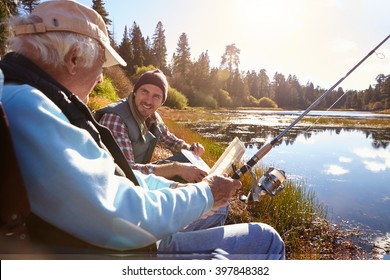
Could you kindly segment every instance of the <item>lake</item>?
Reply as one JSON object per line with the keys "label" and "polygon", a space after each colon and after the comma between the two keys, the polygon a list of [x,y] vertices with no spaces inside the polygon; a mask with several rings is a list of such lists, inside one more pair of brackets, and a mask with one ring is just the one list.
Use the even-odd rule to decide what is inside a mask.
{"label": "lake", "polygon": [[[285,171],[288,179],[304,184],[313,190],[319,202],[327,207],[329,216],[335,222],[343,221],[346,226],[357,227],[374,238],[389,241],[390,237],[390,128],[356,127],[352,128],[321,126],[316,125],[312,127],[300,122],[290,130],[258,164],[263,167],[275,166]],[[225,117],[217,123],[204,120],[186,125],[197,131],[205,137],[213,139],[221,143],[228,144],[237,136],[247,147],[243,160],[248,161],[262,145],[271,141],[300,115],[299,111],[232,110],[234,111],[216,111],[212,113]],[[330,111],[313,111],[308,114],[314,116],[325,116],[335,118],[380,118],[390,122],[390,116],[366,112]]]}

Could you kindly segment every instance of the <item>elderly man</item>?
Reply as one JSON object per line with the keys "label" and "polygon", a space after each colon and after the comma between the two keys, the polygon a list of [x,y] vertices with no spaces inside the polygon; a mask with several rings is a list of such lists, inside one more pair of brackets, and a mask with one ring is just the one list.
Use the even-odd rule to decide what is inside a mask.
{"label": "elderly man", "polygon": [[131,170],[119,148],[109,132],[95,121],[85,104],[93,87],[102,81],[102,67],[125,63],[110,45],[105,24],[101,16],[90,8],[70,0],[41,2],[28,17],[12,19],[11,26],[14,35],[10,41],[10,51],[0,62],[0,67],[5,77],[1,101],[8,118],[12,138],[32,213],[27,219],[27,229],[34,244],[50,245],[52,249],[75,253],[86,248],[122,251],[151,246],[158,253],[180,254],[187,252],[211,253],[218,248],[226,252],[226,258],[241,257],[243,253],[248,258],[284,258],[284,244],[277,232],[269,226],[260,223],[232,225],[190,232],[178,232],[192,221],[211,214],[224,205],[241,185],[239,181],[220,176],[208,176],[198,183],[193,183],[174,188],[169,188],[173,182],[153,175],[145,175]]}

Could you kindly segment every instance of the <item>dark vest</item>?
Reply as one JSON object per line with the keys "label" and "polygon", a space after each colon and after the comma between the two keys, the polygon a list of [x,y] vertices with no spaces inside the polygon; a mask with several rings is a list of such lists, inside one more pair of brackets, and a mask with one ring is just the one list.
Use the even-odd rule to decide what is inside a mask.
{"label": "dark vest", "polygon": [[[126,176],[138,186],[137,179],[128,164],[124,156],[109,130],[96,122],[86,105],[79,100],[80,99],[54,80],[29,60],[22,56],[11,53],[6,55],[0,63],[0,69],[4,72],[5,83],[10,82],[24,84],[28,84],[38,89],[56,104],[68,118],[72,124],[88,131],[99,146],[109,152],[112,156],[116,164],[116,168],[115,173],[120,176]],[[22,214],[22,224],[26,223],[29,237],[33,243],[39,246],[44,245],[43,253],[49,247],[49,252],[62,253],[79,253],[110,252],[106,250],[94,246],[68,234],[52,225],[47,223],[31,212],[24,187],[16,187],[12,184],[1,184],[1,193],[10,194],[7,196],[22,204],[17,206]],[[10,213],[6,205],[2,205],[1,213]],[[155,250],[154,246],[146,248],[142,248],[141,251]],[[2,218],[2,223],[7,223],[7,217]],[[15,205],[7,205],[14,210]],[[4,158],[8,161],[8,157]]]}
{"label": "dark vest", "polygon": [[150,127],[148,132],[143,136],[141,135],[141,131],[138,124],[135,119],[130,109],[128,102],[128,98],[124,98],[97,111],[94,117],[99,121],[104,113],[114,113],[118,115],[122,120],[125,124],[128,130],[128,136],[132,144],[134,159],[135,163],[145,164],[150,162],[155,148],[158,142],[161,132],[158,125],[154,124]]}

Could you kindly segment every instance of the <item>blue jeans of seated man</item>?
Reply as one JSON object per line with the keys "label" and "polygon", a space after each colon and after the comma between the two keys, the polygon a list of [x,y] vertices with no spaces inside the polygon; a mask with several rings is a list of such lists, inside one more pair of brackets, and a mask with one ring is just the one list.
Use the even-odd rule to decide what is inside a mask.
{"label": "blue jeans of seated man", "polygon": [[218,251],[221,258],[229,259],[246,260],[253,259],[270,260],[285,259],[285,245],[279,234],[271,226],[261,223],[242,223],[217,227],[201,230],[186,232],[179,232],[157,242],[158,250],[158,254],[166,256],[178,257],[191,255],[214,254]]}
{"label": "blue jeans of seated man", "polygon": [[182,231],[188,232],[189,231],[193,231],[205,229],[213,227],[223,226],[224,225],[227,218],[229,209],[229,205],[225,207],[222,207],[216,211],[213,215],[206,217],[208,218],[201,219],[201,218],[196,220],[184,228]]}

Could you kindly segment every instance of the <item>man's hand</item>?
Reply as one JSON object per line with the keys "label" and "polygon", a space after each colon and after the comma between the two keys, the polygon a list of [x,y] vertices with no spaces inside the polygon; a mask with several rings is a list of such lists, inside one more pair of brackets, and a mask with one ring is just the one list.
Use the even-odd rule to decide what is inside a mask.
{"label": "man's hand", "polygon": [[177,175],[178,175],[186,181],[190,183],[194,183],[199,182],[206,176],[208,175],[207,172],[190,163],[182,163],[176,162],[175,165],[177,169]]}
{"label": "man's hand", "polygon": [[170,163],[158,165],[155,165],[154,175],[161,176],[167,178],[172,178],[175,176],[179,176],[187,182],[192,183],[200,182],[206,175],[207,177],[207,172],[201,169],[190,163],[174,162]]}
{"label": "man's hand", "polygon": [[224,206],[228,205],[228,202],[231,198],[236,192],[242,186],[240,181],[225,176],[209,175],[202,180],[208,182],[214,198],[214,203],[213,207],[211,211],[215,211]]}
{"label": "man's hand", "polygon": [[200,156],[204,153],[205,149],[203,145],[197,142],[196,142],[191,145],[190,150],[194,152],[195,155]]}

